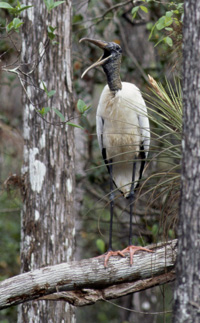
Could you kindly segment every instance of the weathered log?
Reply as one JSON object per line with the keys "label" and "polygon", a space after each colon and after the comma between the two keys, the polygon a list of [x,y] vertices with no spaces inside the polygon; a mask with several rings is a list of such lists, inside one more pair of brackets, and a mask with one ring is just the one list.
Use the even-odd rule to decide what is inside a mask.
{"label": "weathered log", "polygon": [[100,289],[91,289],[85,288],[77,291],[61,292],[56,293],[41,297],[39,300],[50,300],[54,301],[63,300],[69,303],[74,306],[79,307],[95,304],[98,301],[103,301],[118,298],[132,293],[137,292],[153,287],[174,281],[175,279],[175,271],[172,269],[171,271],[161,275],[154,277],[136,281],[137,282],[124,283],[110,286],[106,288]]}
{"label": "weathered log", "polygon": [[[139,252],[134,255],[134,264],[130,266],[128,254],[126,258],[116,257],[110,257],[108,264],[108,268],[104,268],[104,259],[99,257],[70,262],[42,268],[32,271],[7,279],[0,284],[0,309],[6,308],[10,306],[15,305],[43,297],[50,294],[66,291],[75,291],[80,290],[84,293],[83,289],[90,289],[101,290],[107,287],[120,284],[129,282],[133,282],[137,285],[138,281],[145,286],[145,282],[161,275],[171,272],[174,268],[176,257],[176,247],[177,241],[173,240],[166,243],[162,243],[158,245],[148,246],[149,249],[153,249],[155,253]],[[157,285],[158,283],[155,278],[154,285]],[[118,292],[118,297],[123,295]],[[112,298],[112,296],[108,294],[108,298]],[[129,293],[128,289],[125,294]],[[151,286],[147,284],[147,288]],[[106,290],[109,294],[109,289]]]}

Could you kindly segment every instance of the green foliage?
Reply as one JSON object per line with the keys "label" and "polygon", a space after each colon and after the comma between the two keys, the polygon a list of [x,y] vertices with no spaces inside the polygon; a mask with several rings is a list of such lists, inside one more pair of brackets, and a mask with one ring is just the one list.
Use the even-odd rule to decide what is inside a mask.
{"label": "green foliage", "polygon": [[100,252],[100,253],[104,254],[102,253],[105,253],[106,247],[105,249],[105,244],[104,240],[100,239],[97,239],[96,241],[96,245],[98,249]]}
{"label": "green foliage", "polygon": [[57,27],[48,26],[48,35],[51,40],[53,40],[55,37],[54,31],[55,31]]}
{"label": "green foliage", "polygon": [[17,6],[15,7],[13,7],[9,4],[5,2],[0,2],[0,8],[9,10],[13,15],[18,15],[23,11],[34,6],[31,5],[27,6],[22,4],[21,5],[19,1],[17,1]]}
{"label": "green foliage", "polygon": [[[56,108],[52,107],[44,107],[40,110],[39,111],[42,116],[44,116],[49,112],[52,110],[53,110],[63,123],[64,122],[65,122],[65,118],[63,114]],[[50,98],[55,95],[56,91],[56,90],[47,91],[49,90],[47,88],[43,81],[42,82],[43,88],[48,98]],[[69,122],[66,123],[67,124],[75,127],[79,127],[82,128],[82,127]]]}
{"label": "green foliage", "polygon": [[80,125],[75,124],[71,122],[66,122],[66,126],[67,125],[74,127],[79,128],[83,130],[85,129]]}
{"label": "green foliage", "polygon": [[83,114],[90,109],[91,106],[87,106],[83,100],[79,99],[77,103],[77,108],[80,113]]}
{"label": "green foliage", "polygon": [[159,229],[158,224],[156,223],[152,226],[152,230],[151,230],[154,237],[157,238],[158,233]]}
{"label": "green foliage", "polygon": [[6,9],[10,10],[8,9],[13,9],[13,7],[7,3],[5,2],[0,2],[0,8]]}
{"label": "green foliage", "polygon": [[53,45],[54,45],[59,43],[54,40],[56,36],[56,34],[54,33],[57,27],[48,26],[48,36]]}
{"label": "green foliage", "polygon": [[[27,6],[19,3],[21,2],[17,1],[17,5],[14,7],[9,4],[10,3],[5,2],[1,1],[3,2],[0,2],[0,8],[9,10],[10,13],[16,17],[6,26],[7,33],[8,32],[12,31],[10,30],[16,30],[14,31],[19,32],[19,28],[22,26],[23,22],[19,17],[19,16],[21,12],[30,8],[34,6],[33,5],[29,5]],[[46,6],[48,11],[49,12],[56,7],[60,5],[66,1],[64,1],[44,0]],[[56,27],[49,26],[48,29],[48,37],[49,37],[51,41],[53,41],[56,35],[54,33]],[[57,42],[53,42],[54,45]]]}
{"label": "green foliage", "polygon": [[177,10],[169,10],[171,11],[167,11],[153,26],[150,34],[149,39],[151,39],[156,28],[159,31],[163,30],[163,29],[168,32],[170,32],[170,36],[162,37],[161,38],[156,44],[156,46],[161,42],[163,41],[171,47],[173,46],[173,41],[171,37],[172,36],[174,32],[175,26],[180,26],[181,22],[178,17],[180,14],[181,13]]}
{"label": "green foliage", "polygon": [[138,6],[140,7],[140,9],[146,13],[148,13],[148,8],[142,5]]}
{"label": "green foliage", "polygon": [[42,116],[44,116],[49,112],[52,110],[53,110],[63,123],[64,121],[65,123],[65,118],[63,114],[56,108],[52,107],[44,107],[40,110],[39,111]]}
{"label": "green foliage", "polygon": [[61,120],[63,122],[65,122],[65,118],[63,114],[56,108],[52,107],[52,109],[57,115]]}
{"label": "green foliage", "polygon": [[[181,152],[182,126],[182,93],[180,79],[174,79],[172,83],[166,80],[165,88],[161,83],[157,83],[153,78],[149,77],[151,88],[153,95],[145,95],[148,101],[149,117],[151,121],[151,135],[152,139],[151,148],[151,154],[150,163],[156,160],[157,165],[157,169],[151,176],[149,180],[152,180],[150,187],[148,192],[152,192],[151,201],[158,201],[158,205],[160,205],[162,215],[166,214],[166,220],[163,215],[162,231],[160,233],[164,232],[167,237],[174,236],[174,224],[176,221],[178,210],[178,205],[180,190],[180,166],[182,153]],[[152,231],[153,235],[156,235],[156,227],[152,227]]]}
{"label": "green foliage", "polygon": [[83,16],[80,14],[76,15],[76,13],[73,17],[73,21],[71,22],[76,23],[78,23],[82,21],[83,21]]}
{"label": "green foliage", "polygon": [[39,111],[42,116],[44,116],[52,109],[49,107],[44,107],[40,110]]}
{"label": "green foliage", "polygon": [[80,128],[81,129],[85,129],[80,125],[78,125],[71,122],[66,122],[65,119],[64,115],[56,108],[52,107],[43,107],[40,111],[39,109],[39,113],[44,117],[48,112],[50,112],[52,109],[60,119],[62,123],[63,122],[67,125],[74,127]]}
{"label": "green foliage", "polygon": [[12,30],[16,31],[18,33],[20,28],[23,24],[23,22],[19,17],[19,16],[21,12],[30,8],[34,6],[30,5],[27,6],[19,3],[21,2],[17,1],[17,5],[14,7],[9,4],[6,2],[0,2],[0,8],[9,10],[9,13],[13,16],[14,16],[13,20],[6,26],[6,31],[9,32]]}
{"label": "green foliage", "polygon": [[[182,125],[182,92],[181,88],[180,79],[174,81],[174,86],[168,81],[166,79],[166,89],[161,83],[157,83],[153,78],[149,76],[150,83],[152,87],[151,90],[155,96],[146,95],[149,101],[155,108],[155,109],[148,108],[155,114],[150,116],[151,120],[160,128],[176,136],[179,140],[181,139]],[[159,118],[162,117],[162,119]]]}
{"label": "green foliage", "polygon": [[34,6],[33,5],[29,5],[27,6],[19,3],[21,2],[17,1],[17,6],[11,9],[10,10],[11,13],[16,16],[20,16],[19,15],[21,12],[30,8]]}
{"label": "green foliage", "polygon": [[48,12],[49,12],[56,7],[66,2],[64,1],[60,1],[48,0],[44,0],[44,2],[47,8]]}
{"label": "green foliage", "polygon": [[[176,38],[181,36],[177,34],[177,29],[178,27],[179,29],[182,24],[183,6],[183,2],[179,3],[174,2],[170,2],[165,4],[168,9],[167,8],[165,14],[160,17],[153,25],[152,21],[151,23],[147,22],[147,29],[150,29],[150,32],[149,39],[152,39],[153,35],[158,35],[159,39],[158,42],[156,39],[156,43],[155,46],[162,42],[166,44],[171,47],[173,46],[173,38]],[[132,12],[132,17],[134,20],[139,12],[139,9],[146,13],[150,12],[146,6],[141,5],[139,6],[133,7]],[[157,34],[157,32],[163,31],[164,29],[165,35],[161,34]],[[154,1],[147,0],[142,1],[147,3],[154,2]],[[170,8],[174,7],[174,9]],[[168,35],[165,34],[168,33]]]}
{"label": "green foliage", "polygon": [[135,19],[140,8],[143,12],[148,13],[148,8],[143,5],[139,5],[141,6],[137,6],[133,7],[132,12],[131,10],[132,16],[132,18]]}
{"label": "green foliage", "polygon": [[[60,118],[61,122],[65,122],[67,126],[68,125],[74,127],[80,128],[81,129],[85,129],[80,125],[78,125],[69,121],[66,122],[64,115],[56,108],[52,107],[43,107],[43,108],[39,110],[39,112],[43,117],[49,112],[52,110],[56,113],[56,115]],[[90,106],[87,106],[83,100],[79,99],[77,103],[77,107],[78,111],[82,114],[83,117],[86,117],[85,113],[90,109]],[[51,98],[56,92],[56,90],[53,90],[49,91],[43,81],[42,82],[43,88],[48,98]]]}
{"label": "green foliage", "polygon": [[[170,203],[172,208],[175,204],[170,195],[167,203],[167,194],[172,186],[172,195],[176,196],[179,189],[180,151],[180,144],[182,120],[181,99],[179,95],[179,85],[172,86],[167,82],[166,87],[158,83],[158,88],[154,88],[154,101],[151,94],[148,98],[152,133],[152,149],[150,153],[152,164],[156,161],[157,171],[147,180],[146,193],[149,184],[149,193],[153,196],[152,201],[159,199],[156,210],[167,213],[166,209]],[[93,161],[94,170],[89,171],[88,180],[96,194],[100,190],[99,197],[93,197],[91,191],[88,195],[88,189],[84,195],[85,200],[87,194],[87,203],[85,207],[84,220],[80,235],[80,246],[85,242],[84,255],[94,256],[96,254],[106,252],[105,243],[108,239],[109,221],[109,200],[102,202],[101,198],[109,191],[107,184],[109,180],[105,167],[99,156],[99,150],[96,139],[94,139],[95,127],[91,117],[86,119],[90,107],[82,100],[78,100],[77,109],[80,114],[81,123],[87,131],[88,139],[88,150],[92,151],[89,159]],[[173,47],[175,43],[173,34],[177,37],[174,29],[179,26],[173,19],[179,19],[181,14],[181,7],[176,11],[175,3],[170,2],[168,9],[161,3],[156,4],[162,9],[157,11],[157,17],[151,6],[156,1],[142,0],[135,10],[135,18],[142,14],[144,18],[147,12],[150,17],[150,23],[148,18],[147,28],[151,32],[153,27],[151,38],[158,46],[156,52],[163,47],[162,60],[169,62],[169,57],[166,53],[166,47]],[[19,212],[15,213],[13,205],[13,214],[7,213],[0,216],[0,231],[2,238],[0,245],[0,254],[3,261],[0,261],[2,276],[12,275],[19,267],[19,235],[15,231],[19,230]],[[91,24],[99,23],[94,27],[99,39],[103,39],[104,35],[118,39],[120,34],[119,29],[115,23],[111,12],[100,21],[102,12],[98,12],[99,2],[103,9],[102,2],[94,0],[88,3],[94,13]],[[94,307],[94,317],[89,313],[86,319],[96,322],[118,322],[119,318],[116,314],[118,310],[114,311],[105,303],[97,303]],[[115,216],[114,231],[114,249],[120,248],[127,243],[127,226],[121,226],[122,212],[117,209]],[[84,98],[84,92],[92,93],[91,88],[84,89],[79,79],[81,69],[94,51],[81,53],[74,55],[76,61],[75,76],[76,91]],[[147,228],[150,233],[145,242],[157,242],[164,230],[158,223],[154,224],[154,219],[149,223],[140,222],[142,228]],[[78,39],[85,35],[88,31],[87,24],[84,24],[84,16],[75,13],[73,20],[74,26],[74,31],[78,32]],[[81,128],[81,126],[65,121],[64,115],[57,109],[46,103],[46,107],[41,108],[40,112],[43,117],[52,112],[58,116],[59,120],[67,125]],[[19,31],[22,21],[19,17],[20,9],[14,13],[11,9],[2,11],[14,15],[13,20],[19,18],[7,26],[7,31]],[[130,58],[123,57],[122,73],[128,77],[134,69],[133,64],[126,64]],[[156,67],[152,68],[154,75],[160,73],[159,80],[164,73],[163,64],[158,58]],[[48,37],[53,45],[56,41],[56,27],[48,26]],[[49,1],[45,1],[48,12],[65,1]],[[43,85],[47,98],[52,100],[56,90],[49,90]],[[173,228],[167,228],[168,236],[173,239],[175,235]],[[104,76],[97,72],[99,84],[105,82]],[[5,262],[6,252],[8,261],[10,256],[15,259],[9,265]],[[82,315],[92,307],[83,308],[80,321],[84,320]],[[118,19],[123,12],[123,8],[118,13],[115,9],[115,14]],[[135,242],[143,243],[137,232]],[[112,26],[112,33],[107,30],[110,21]],[[20,5],[23,10],[32,7]],[[10,6],[15,10],[15,4],[11,2]],[[78,42],[77,38],[74,42],[74,48]],[[116,203],[120,194],[116,193]],[[88,84],[98,83],[94,80]],[[85,176],[82,180],[85,185]],[[85,216],[86,212],[89,213],[88,208],[91,212]],[[14,322],[15,318],[8,321]],[[112,4],[118,4],[116,0]],[[89,14],[87,22],[90,22]],[[100,235],[103,239],[97,239]],[[173,16],[169,12],[173,11]]]}
{"label": "green foliage", "polygon": [[135,19],[136,16],[140,7],[139,6],[135,6],[135,8],[134,6],[131,12],[132,14],[132,18]]}
{"label": "green foliage", "polygon": [[56,92],[56,90],[54,90],[48,91],[46,86],[45,85],[43,81],[42,82],[43,88],[45,92],[46,93],[48,98],[52,97]]}
{"label": "green foliage", "polygon": [[11,31],[13,29],[17,32],[19,32],[19,29],[23,23],[19,18],[14,18],[6,27],[7,32]]}

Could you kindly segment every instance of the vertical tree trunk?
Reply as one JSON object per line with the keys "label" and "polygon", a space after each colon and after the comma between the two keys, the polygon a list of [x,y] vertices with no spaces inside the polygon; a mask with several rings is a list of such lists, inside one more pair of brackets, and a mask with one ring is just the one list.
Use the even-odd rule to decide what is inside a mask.
{"label": "vertical tree trunk", "polygon": [[185,0],[184,25],[184,34],[183,38],[184,44],[183,58],[184,62],[183,95],[184,111],[183,140],[182,144],[183,148],[182,173],[181,206],[180,213],[179,236],[178,256],[177,265],[177,277],[175,295],[174,318],[174,323],[195,323],[200,322],[200,1],[194,0]]}
{"label": "vertical tree trunk", "polygon": [[[22,215],[21,259],[22,263],[22,272],[24,272],[47,265],[51,265],[72,260],[74,251],[74,237],[75,233],[74,222],[74,135],[72,127],[57,125],[61,121],[52,109],[44,118],[48,121],[44,121],[36,110],[45,107],[55,107],[64,115],[66,120],[73,116],[71,67],[71,4],[70,0],[58,6],[48,13],[43,0],[36,0],[32,2],[34,7],[26,11],[22,36],[22,68],[24,73],[24,92],[23,96],[24,118],[24,161],[22,172],[24,176],[25,190],[24,205]],[[73,307],[64,302],[36,301],[20,306],[19,311],[18,322],[41,322],[75,322]],[[55,27],[56,43],[50,42],[47,32],[49,26]],[[56,94],[49,99],[43,89],[42,81],[48,90],[56,90]],[[25,0],[26,5],[31,3]]]}

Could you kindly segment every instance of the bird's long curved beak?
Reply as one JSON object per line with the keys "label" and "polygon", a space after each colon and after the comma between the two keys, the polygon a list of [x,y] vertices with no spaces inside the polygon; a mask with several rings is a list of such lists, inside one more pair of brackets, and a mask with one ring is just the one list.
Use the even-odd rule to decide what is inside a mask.
{"label": "bird's long curved beak", "polygon": [[105,49],[105,48],[108,44],[108,43],[104,41],[98,40],[87,38],[83,38],[79,40],[79,44],[80,43],[84,41],[87,41],[92,43],[97,46],[103,49]]}
{"label": "bird's long curved beak", "polygon": [[[101,65],[105,63],[111,56],[112,55],[107,56],[106,58],[102,59],[104,55],[102,55],[97,61],[86,69],[81,76],[82,79],[86,74],[89,71],[93,68]],[[83,38],[78,42],[80,43],[84,41],[88,41],[88,42],[92,43],[102,49],[105,50],[107,45],[108,45],[108,43],[104,41],[92,39],[87,38]]]}

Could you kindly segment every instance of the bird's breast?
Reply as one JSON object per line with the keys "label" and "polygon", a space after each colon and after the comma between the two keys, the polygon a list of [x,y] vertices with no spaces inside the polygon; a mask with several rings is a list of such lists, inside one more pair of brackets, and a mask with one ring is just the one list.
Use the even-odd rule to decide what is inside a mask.
{"label": "bird's breast", "polygon": [[98,115],[102,117],[104,121],[103,129],[102,133],[103,137],[103,145],[106,149],[108,158],[112,158],[115,156],[122,154],[119,158],[123,159],[131,158],[126,153],[130,152],[135,153],[140,150],[139,149],[141,139],[139,127],[139,123],[137,113],[126,105],[121,97],[113,97],[102,105]]}
{"label": "bird's breast", "polygon": [[[121,190],[126,197],[129,195],[133,179],[133,161],[138,157],[142,144],[146,150],[149,145],[149,123],[147,115],[147,111],[145,103],[139,90],[135,85],[128,83],[122,81],[122,90],[120,90],[115,94],[109,90],[109,86],[105,86],[100,98],[99,104],[97,110],[97,131],[98,139],[101,149],[105,149],[104,159],[112,161],[112,174],[113,180],[118,188]],[[141,160],[140,162],[140,156],[136,163],[136,167],[134,181],[134,187],[136,187],[140,174]]]}

